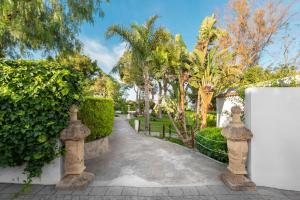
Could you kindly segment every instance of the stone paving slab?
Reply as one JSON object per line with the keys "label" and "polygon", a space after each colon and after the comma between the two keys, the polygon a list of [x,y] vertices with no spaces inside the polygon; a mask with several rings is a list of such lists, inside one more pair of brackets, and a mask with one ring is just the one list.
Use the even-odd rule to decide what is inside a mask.
{"label": "stone paving slab", "polygon": [[[300,192],[294,191],[279,190],[274,188],[258,187],[256,191],[246,192],[248,191],[232,191],[224,186],[214,185],[193,187],[132,187],[112,186],[108,187],[100,186],[90,186],[83,190],[69,191],[57,191],[54,186],[33,185],[32,189],[28,192],[17,198],[16,200],[94,200],[167,200],[183,200],[181,199],[195,200],[249,200],[253,199],[258,200],[300,200]],[[9,200],[11,196],[21,188],[21,185],[15,184],[1,184],[2,186],[0,192],[0,200]]]}

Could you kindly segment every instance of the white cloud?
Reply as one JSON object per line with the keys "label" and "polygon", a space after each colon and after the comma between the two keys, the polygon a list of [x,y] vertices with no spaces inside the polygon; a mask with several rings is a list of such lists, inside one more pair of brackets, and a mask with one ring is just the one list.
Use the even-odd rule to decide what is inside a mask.
{"label": "white cloud", "polygon": [[119,59],[123,54],[126,49],[126,44],[127,43],[123,42],[111,48],[109,48],[103,45],[97,40],[96,39],[84,38],[82,41],[84,45],[84,53],[89,56],[94,60],[97,60],[98,65],[105,71],[103,72],[109,73],[118,61]]}

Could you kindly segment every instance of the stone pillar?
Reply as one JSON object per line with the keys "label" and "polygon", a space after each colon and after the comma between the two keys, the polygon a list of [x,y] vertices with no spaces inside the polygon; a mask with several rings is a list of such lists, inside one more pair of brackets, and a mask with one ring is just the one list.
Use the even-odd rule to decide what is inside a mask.
{"label": "stone pillar", "polygon": [[77,120],[77,116],[78,108],[73,105],[70,110],[70,120],[68,128],[64,129],[60,134],[60,138],[65,144],[66,153],[65,157],[64,166],[64,176],[62,180],[56,185],[56,188],[61,189],[69,189],[73,190],[77,189],[81,189],[88,185],[94,178],[94,174],[84,171],[86,167],[85,168],[84,161],[84,139],[90,134],[90,130],[86,126],[82,124],[80,120]]}
{"label": "stone pillar", "polygon": [[221,178],[225,184],[233,190],[255,190],[256,186],[252,181],[245,176],[247,173],[246,168],[246,164],[248,152],[248,142],[253,136],[250,130],[246,128],[241,120],[240,121],[241,108],[237,106],[231,107],[232,118],[231,122],[222,130],[222,134],[227,140],[228,154],[229,160],[228,171],[227,171],[221,175]]}

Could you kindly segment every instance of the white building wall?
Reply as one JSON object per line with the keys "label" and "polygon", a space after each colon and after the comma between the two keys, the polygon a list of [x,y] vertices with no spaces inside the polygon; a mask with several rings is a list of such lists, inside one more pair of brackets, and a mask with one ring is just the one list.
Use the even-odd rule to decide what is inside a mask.
{"label": "white building wall", "polygon": [[231,120],[231,109],[232,107],[237,105],[241,107],[242,111],[243,109],[243,99],[238,96],[230,96],[228,97],[220,97],[216,98],[217,119],[217,127],[224,127],[228,125],[228,124]]}
{"label": "white building wall", "polygon": [[250,146],[249,152],[248,169],[250,178],[259,186],[265,186],[291,190],[296,190],[300,191],[300,88],[250,88],[246,90],[245,109],[245,122],[247,127],[252,131],[253,135]]}
{"label": "white building wall", "polygon": [[[45,166],[44,166],[42,175],[38,178],[33,178],[33,184],[37,184],[50,185],[56,184],[62,179],[63,175],[63,162],[61,157],[54,160],[49,164]],[[20,167],[6,168],[0,168],[0,183],[23,183],[26,179],[26,175],[23,174],[24,166]]]}

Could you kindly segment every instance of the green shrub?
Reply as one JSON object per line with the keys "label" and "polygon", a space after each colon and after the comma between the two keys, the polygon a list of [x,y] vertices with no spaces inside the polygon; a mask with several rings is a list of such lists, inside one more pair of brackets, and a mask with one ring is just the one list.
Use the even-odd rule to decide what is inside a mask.
{"label": "green shrub", "polygon": [[167,139],[167,140],[173,143],[174,143],[184,146],[184,143],[182,142],[183,141],[177,138],[170,137],[168,138]]}
{"label": "green shrub", "polygon": [[12,61],[0,60],[0,167],[12,167],[26,164],[25,171],[28,178],[27,183],[31,183],[31,178],[41,175],[43,166],[51,161],[60,154],[61,151],[58,146],[58,140],[61,130],[67,126],[69,117],[68,112],[71,105],[80,102],[82,91],[82,75],[70,68],[57,63],[43,60],[39,61],[21,60]]}
{"label": "green shrub", "polygon": [[208,113],[207,118],[207,127],[215,127],[216,125],[216,113],[215,112],[213,113]]}
{"label": "green shrub", "polygon": [[80,106],[79,117],[82,121],[91,131],[91,135],[87,137],[86,141],[90,141],[105,137],[111,134],[112,132],[113,125],[114,121],[114,103],[112,99],[95,97],[86,97],[84,101],[82,102]]}
{"label": "green shrub", "polygon": [[[216,112],[209,112],[207,115],[207,127],[215,127],[216,125]],[[195,116],[196,113],[193,111],[187,111],[185,112],[187,123],[191,125],[194,124]],[[201,117],[200,119],[200,124],[201,122]]]}
{"label": "green shrub", "polygon": [[221,135],[221,130],[223,129],[219,128],[212,127],[210,128],[205,128],[200,131],[196,134],[195,141],[196,139],[196,144],[195,144],[198,150],[202,153],[210,157],[222,162],[228,162],[227,149],[226,139]]}

